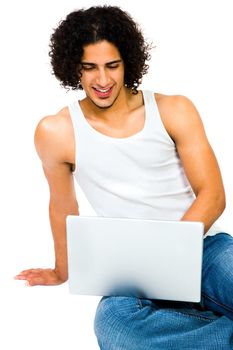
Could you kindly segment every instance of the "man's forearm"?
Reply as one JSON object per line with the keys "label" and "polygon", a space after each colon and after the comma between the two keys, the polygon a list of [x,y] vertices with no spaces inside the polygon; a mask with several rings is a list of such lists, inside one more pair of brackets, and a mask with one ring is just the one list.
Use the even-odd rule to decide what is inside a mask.
{"label": "man's forearm", "polygon": [[68,279],[68,272],[67,251],[66,227],[66,219],[67,215],[78,215],[78,207],[77,203],[73,203],[68,205],[64,208],[50,201],[49,212],[50,219],[50,223],[53,235],[54,242],[55,258],[55,271],[64,282]]}
{"label": "man's forearm", "polygon": [[218,218],[221,215],[225,208],[225,197],[224,193],[219,194],[211,194],[203,192],[199,194],[191,206],[184,215],[181,220],[186,221],[198,221],[203,223],[205,228],[205,234],[212,225]]}

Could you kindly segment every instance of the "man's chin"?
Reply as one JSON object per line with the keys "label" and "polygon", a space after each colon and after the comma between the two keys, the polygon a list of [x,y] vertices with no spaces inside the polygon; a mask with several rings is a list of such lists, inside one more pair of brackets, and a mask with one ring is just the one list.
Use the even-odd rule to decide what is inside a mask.
{"label": "man's chin", "polygon": [[107,98],[106,101],[99,101],[90,97],[89,96],[89,100],[98,108],[103,110],[111,108],[115,101],[116,100],[112,101],[107,101]]}
{"label": "man's chin", "polygon": [[111,104],[104,106],[96,104],[96,106],[100,109],[105,110],[111,108],[113,104]]}

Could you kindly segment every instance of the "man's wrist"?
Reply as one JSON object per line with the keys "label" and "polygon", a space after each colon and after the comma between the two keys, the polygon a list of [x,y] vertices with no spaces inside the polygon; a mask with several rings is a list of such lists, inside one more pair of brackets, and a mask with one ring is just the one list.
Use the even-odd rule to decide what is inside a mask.
{"label": "man's wrist", "polygon": [[54,271],[59,279],[63,282],[66,282],[68,279],[68,273],[67,269],[61,268],[60,268],[57,266],[55,266]]}

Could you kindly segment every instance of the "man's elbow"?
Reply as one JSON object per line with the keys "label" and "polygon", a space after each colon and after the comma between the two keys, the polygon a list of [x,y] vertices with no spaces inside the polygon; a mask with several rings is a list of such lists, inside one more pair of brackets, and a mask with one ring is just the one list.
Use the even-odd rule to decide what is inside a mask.
{"label": "man's elbow", "polygon": [[221,193],[216,194],[216,196],[214,202],[215,207],[218,215],[219,216],[223,213],[226,207],[226,199],[224,191],[219,192]]}
{"label": "man's elbow", "polygon": [[79,208],[77,200],[73,198],[71,199],[59,199],[53,200],[55,199],[51,198],[50,197],[49,208],[50,217],[56,216],[62,218],[62,217],[66,218],[67,215],[79,215]]}

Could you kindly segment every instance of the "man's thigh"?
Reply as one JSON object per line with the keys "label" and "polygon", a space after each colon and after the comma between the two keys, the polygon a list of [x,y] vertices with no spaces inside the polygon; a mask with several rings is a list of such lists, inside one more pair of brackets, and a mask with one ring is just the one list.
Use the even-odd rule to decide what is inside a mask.
{"label": "man's thigh", "polygon": [[202,272],[202,304],[207,308],[225,315],[233,320],[233,238],[231,235],[224,233],[220,233],[214,236],[207,237],[204,241],[203,267]]}
{"label": "man's thigh", "polygon": [[233,322],[225,316],[219,317],[208,311],[201,311],[191,308],[173,308],[169,307],[169,303],[164,307],[151,300],[132,298],[134,297],[108,297],[101,300],[96,311],[95,324],[95,331],[98,341],[101,350],[161,350],[169,349],[178,350],[182,349],[229,350],[233,348]]}

